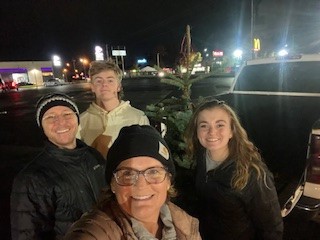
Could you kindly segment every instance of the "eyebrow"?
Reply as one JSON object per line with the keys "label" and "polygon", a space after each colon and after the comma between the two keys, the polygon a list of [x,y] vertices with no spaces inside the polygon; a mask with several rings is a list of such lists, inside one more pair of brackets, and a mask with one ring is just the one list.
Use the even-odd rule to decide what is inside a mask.
{"label": "eyebrow", "polygon": [[216,123],[220,123],[221,122],[226,123],[228,122],[222,119],[219,120],[217,120]]}
{"label": "eyebrow", "polygon": [[[222,119],[218,119],[220,120],[215,121],[215,123],[219,123],[224,122],[222,123],[226,123],[228,122]],[[208,123],[208,121],[204,120],[201,121],[197,123],[199,124],[204,123]]]}

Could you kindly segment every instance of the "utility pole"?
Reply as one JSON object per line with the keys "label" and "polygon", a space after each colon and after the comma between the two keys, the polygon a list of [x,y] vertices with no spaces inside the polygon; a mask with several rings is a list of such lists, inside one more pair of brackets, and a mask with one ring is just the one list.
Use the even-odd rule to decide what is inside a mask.
{"label": "utility pole", "polygon": [[121,55],[122,69],[123,75],[125,72],[124,61],[124,57],[125,56]]}
{"label": "utility pole", "polygon": [[76,70],[75,61],[77,60],[74,59],[72,60],[73,64],[74,73],[76,74]]}
{"label": "utility pole", "polygon": [[161,54],[157,53],[157,65],[160,69],[160,59],[159,55]]}
{"label": "utility pole", "polygon": [[251,31],[250,38],[251,44],[250,43],[252,58],[253,60],[255,57],[254,49],[253,45],[254,39],[254,0],[251,0]]}
{"label": "utility pole", "polygon": [[106,60],[109,60],[109,53],[108,44],[106,44]]}

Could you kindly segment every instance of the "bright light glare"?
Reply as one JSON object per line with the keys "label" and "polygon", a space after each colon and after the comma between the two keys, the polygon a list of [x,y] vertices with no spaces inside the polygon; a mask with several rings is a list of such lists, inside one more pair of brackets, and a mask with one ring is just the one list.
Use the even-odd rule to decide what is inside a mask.
{"label": "bright light glare", "polygon": [[187,68],[183,67],[181,67],[181,73],[186,73],[187,72]]}
{"label": "bright light glare", "polygon": [[59,56],[55,55],[53,57],[53,65],[56,66],[61,66],[61,60]]}
{"label": "bright light glare", "polygon": [[165,73],[164,75],[164,72],[159,72],[158,75],[160,77],[164,77]]}
{"label": "bright light glare", "polygon": [[243,54],[243,51],[239,49],[238,49],[233,52],[233,56],[236,58],[241,58]]}
{"label": "bright light glare", "polygon": [[280,57],[288,55],[288,51],[286,49],[282,49],[278,52],[278,56],[282,56]]}

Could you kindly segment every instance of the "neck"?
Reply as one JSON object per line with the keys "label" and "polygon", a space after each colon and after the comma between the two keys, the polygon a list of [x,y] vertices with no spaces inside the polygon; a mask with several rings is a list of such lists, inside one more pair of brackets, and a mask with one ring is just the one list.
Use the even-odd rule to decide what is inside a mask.
{"label": "neck", "polygon": [[211,160],[218,162],[221,162],[226,160],[229,155],[229,149],[227,148],[223,149],[221,149],[217,151],[212,151],[208,150],[210,155]]}
{"label": "neck", "polygon": [[161,221],[157,222],[142,222],[143,225],[150,234],[151,232],[151,234],[159,239],[161,239],[162,235],[162,225]]}
{"label": "neck", "polygon": [[97,105],[98,105],[105,110],[109,112],[111,111],[120,105],[120,100],[116,98],[111,99],[103,101],[96,100],[98,101],[96,101]]}

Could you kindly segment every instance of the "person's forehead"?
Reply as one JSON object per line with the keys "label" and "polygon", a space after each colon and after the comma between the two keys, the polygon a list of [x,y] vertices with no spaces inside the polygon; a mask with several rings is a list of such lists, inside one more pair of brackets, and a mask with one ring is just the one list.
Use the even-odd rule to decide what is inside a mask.
{"label": "person's forehead", "polygon": [[101,71],[101,72],[94,75],[93,76],[94,79],[99,78],[117,78],[117,75],[115,71],[113,70],[103,70],[105,71]]}
{"label": "person's forehead", "polygon": [[229,122],[231,119],[230,115],[224,109],[218,108],[214,108],[210,109],[205,109],[203,110],[199,113],[197,121],[198,123],[207,119],[213,120],[214,119],[218,121],[219,120],[223,120],[227,122]]}

